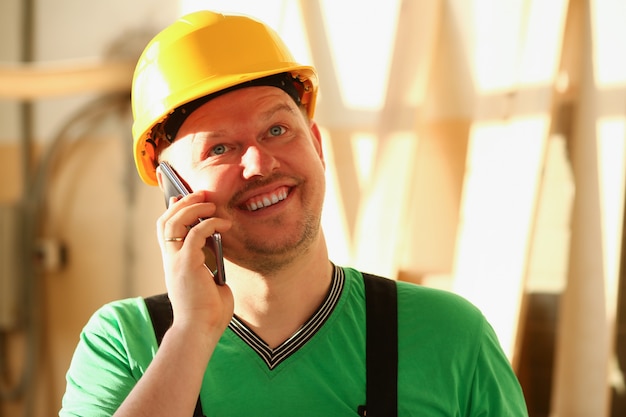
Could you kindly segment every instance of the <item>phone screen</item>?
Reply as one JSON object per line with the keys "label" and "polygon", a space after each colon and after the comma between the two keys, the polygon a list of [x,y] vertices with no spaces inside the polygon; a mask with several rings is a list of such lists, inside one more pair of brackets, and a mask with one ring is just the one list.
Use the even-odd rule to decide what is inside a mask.
{"label": "phone screen", "polygon": [[[216,232],[208,239],[203,249],[205,256],[205,264],[212,274],[216,283],[223,286],[225,282],[225,275],[223,259],[221,234]],[[170,165],[166,162],[161,162],[159,165],[166,179],[164,183],[165,201],[167,206],[169,206],[170,197],[175,197],[184,196],[190,193],[190,191]],[[204,219],[197,219],[201,221]]]}

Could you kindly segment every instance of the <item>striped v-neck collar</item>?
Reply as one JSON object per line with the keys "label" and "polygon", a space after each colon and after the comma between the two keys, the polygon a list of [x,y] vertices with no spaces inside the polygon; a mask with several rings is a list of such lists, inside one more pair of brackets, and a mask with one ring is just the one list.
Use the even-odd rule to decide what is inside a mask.
{"label": "striped v-neck collar", "polygon": [[310,340],[323,325],[331,314],[335,307],[340,297],[345,282],[345,278],[343,269],[333,265],[333,275],[330,290],[322,304],[311,317],[298,331],[276,348],[272,349],[255,333],[234,315],[228,327],[256,352],[264,361],[270,370],[276,367]]}

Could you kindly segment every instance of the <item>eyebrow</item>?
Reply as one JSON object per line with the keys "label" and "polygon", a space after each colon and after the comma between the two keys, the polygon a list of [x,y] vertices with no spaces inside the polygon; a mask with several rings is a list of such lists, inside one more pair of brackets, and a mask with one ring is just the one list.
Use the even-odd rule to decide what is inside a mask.
{"label": "eyebrow", "polygon": [[295,113],[294,108],[286,103],[279,103],[265,111],[260,114],[261,117],[265,120],[269,119],[270,118],[276,113],[283,111],[293,114]]}
{"label": "eyebrow", "polygon": [[[268,120],[274,115],[279,112],[285,111],[291,114],[295,114],[296,112],[293,107],[286,103],[279,103],[260,113],[259,117],[263,120]],[[223,129],[216,130],[212,130],[207,132],[203,132],[203,137],[211,139],[219,138],[227,135],[227,130]],[[194,134],[192,138],[192,143],[198,139],[198,135]]]}

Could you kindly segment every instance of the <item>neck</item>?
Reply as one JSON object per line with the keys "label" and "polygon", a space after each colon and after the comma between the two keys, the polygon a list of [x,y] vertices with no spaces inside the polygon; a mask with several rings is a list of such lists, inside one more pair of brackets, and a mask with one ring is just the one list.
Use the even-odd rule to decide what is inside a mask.
{"label": "neck", "polygon": [[331,282],[332,268],[323,239],[321,239],[306,254],[277,271],[267,274],[263,274],[228,263],[228,283],[233,293],[235,301],[235,314],[273,349],[293,335],[313,314],[327,296]]}

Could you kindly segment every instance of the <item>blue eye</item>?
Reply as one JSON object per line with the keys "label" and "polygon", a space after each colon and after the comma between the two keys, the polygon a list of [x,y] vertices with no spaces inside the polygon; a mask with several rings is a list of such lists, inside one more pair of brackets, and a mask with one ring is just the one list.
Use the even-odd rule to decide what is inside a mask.
{"label": "blue eye", "polygon": [[218,145],[214,147],[211,152],[214,155],[221,155],[225,153],[227,149],[226,146],[222,145]]}
{"label": "blue eye", "polygon": [[270,135],[274,136],[278,136],[282,135],[285,131],[285,128],[281,126],[275,125],[277,126],[272,126],[269,130]]}

